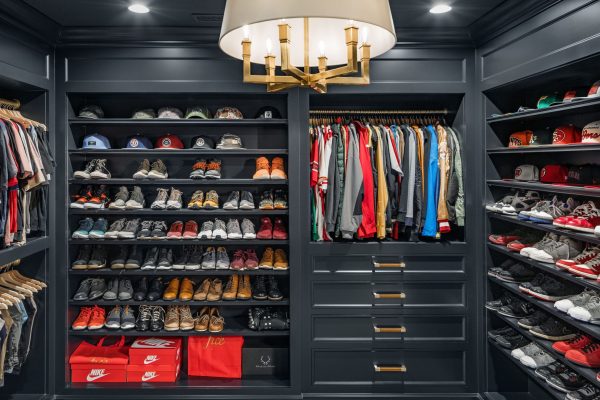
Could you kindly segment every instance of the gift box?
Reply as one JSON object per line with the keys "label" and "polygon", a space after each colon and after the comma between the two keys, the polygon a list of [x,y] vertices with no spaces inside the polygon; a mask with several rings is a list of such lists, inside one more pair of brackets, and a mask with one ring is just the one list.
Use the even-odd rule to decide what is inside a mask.
{"label": "gift box", "polygon": [[179,376],[181,364],[178,362],[174,365],[127,365],[127,382],[175,382]]}

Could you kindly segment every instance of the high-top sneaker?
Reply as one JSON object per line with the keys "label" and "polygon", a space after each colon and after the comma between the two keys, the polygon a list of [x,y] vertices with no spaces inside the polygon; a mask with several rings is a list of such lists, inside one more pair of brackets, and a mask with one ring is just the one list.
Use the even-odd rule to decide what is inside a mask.
{"label": "high-top sneaker", "polygon": [[178,210],[182,208],[182,193],[179,189],[171,188],[171,193],[169,198],[166,204],[166,208],[170,210]]}
{"label": "high-top sneaker", "polygon": [[111,178],[111,174],[107,167],[107,160],[105,159],[97,159],[93,171],[91,171],[90,176],[93,179],[109,179]]}
{"label": "high-top sneaker", "polygon": [[109,199],[108,195],[108,191],[106,185],[99,185],[94,191],[91,197],[85,204],[84,208],[91,209],[100,209],[106,207]]}
{"label": "high-top sneaker", "polygon": [[90,179],[92,171],[94,171],[97,159],[93,159],[87,163],[84,169],[82,170],[75,171],[73,175],[73,178],[78,179]]}
{"label": "high-top sneaker", "polygon": [[157,190],[157,194],[156,198],[152,204],[151,205],[151,209],[155,209],[162,210],[166,209],[167,205],[167,201],[169,197],[168,189],[162,188],[158,188]]}
{"label": "high-top sneaker", "polygon": [[583,264],[599,255],[600,253],[600,246],[594,245],[588,243],[582,253],[581,252],[578,256],[571,259],[559,259],[555,265],[560,268],[568,269],[578,264]]}
{"label": "high-top sneaker", "polygon": [[151,168],[147,176],[150,179],[166,179],[168,178],[168,174],[166,166],[163,162],[161,159],[157,160],[151,164]]}
{"label": "high-top sneaker", "polygon": [[539,223],[552,224],[555,219],[561,217],[571,214],[574,210],[579,204],[579,202],[570,197],[564,202],[557,201],[550,204],[544,209],[538,211],[534,213],[530,216],[530,220]]}
{"label": "high-top sneaker", "polygon": [[114,197],[114,200],[109,204],[108,208],[111,209],[124,210],[126,207],[126,203],[129,197],[129,192],[126,186],[121,186],[118,191]]}
{"label": "high-top sneaker", "polygon": [[558,259],[568,259],[573,258],[580,254],[583,249],[583,243],[562,235],[557,242],[549,242],[541,248],[530,255],[530,258],[541,262],[554,264]]}
{"label": "high-top sneaker", "polygon": [[148,159],[143,159],[140,163],[137,170],[134,174],[133,177],[135,179],[144,179],[148,178],[148,176],[150,169],[150,163]]}
{"label": "high-top sneaker", "polygon": [[575,208],[571,214],[554,219],[553,224],[555,226],[562,227],[566,227],[567,222],[573,219],[587,215],[590,212],[597,210],[594,201],[590,201],[586,202]]}

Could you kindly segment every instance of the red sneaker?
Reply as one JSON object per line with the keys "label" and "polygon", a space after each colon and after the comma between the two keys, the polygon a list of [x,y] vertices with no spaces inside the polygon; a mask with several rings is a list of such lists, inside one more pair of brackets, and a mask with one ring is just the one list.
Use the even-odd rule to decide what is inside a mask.
{"label": "red sneaker", "polygon": [[492,234],[488,236],[489,241],[495,244],[506,246],[508,243],[522,239],[521,236],[514,234]]}
{"label": "red sneaker", "polygon": [[592,339],[588,336],[580,334],[569,340],[565,341],[558,341],[553,344],[552,348],[558,352],[564,355],[567,351],[572,350],[578,350],[582,349],[588,345],[592,343]]}
{"label": "red sneaker", "polygon": [[191,220],[190,220],[185,223],[185,225],[183,235],[183,239],[196,239],[198,235],[198,225],[195,221]]}
{"label": "red sneaker", "polygon": [[553,225],[560,227],[566,227],[567,223],[572,220],[581,217],[587,216],[591,212],[597,209],[593,201],[588,201],[575,208],[571,214],[563,217],[559,217],[553,220]]}
{"label": "red sneaker", "polygon": [[580,365],[592,368],[600,368],[600,343],[594,342],[583,348],[578,350],[570,350],[566,352],[565,356],[568,360]]}
{"label": "red sneaker", "polygon": [[70,205],[70,208],[75,208],[82,209],[84,208],[86,203],[91,199],[92,195],[92,187],[91,185],[87,185],[87,186],[81,189],[79,193],[73,196],[73,200]]}
{"label": "red sneaker", "polygon": [[258,240],[259,239],[272,239],[273,237],[273,225],[271,219],[267,217],[263,217],[262,219],[261,217],[261,225],[259,230],[256,236]]}
{"label": "red sneaker", "polygon": [[230,269],[239,271],[245,269],[245,254],[243,250],[236,250],[233,255],[232,261],[231,261],[230,265]]}
{"label": "red sneaker", "polygon": [[568,271],[575,275],[581,276],[587,278],[594,279],[598,279],[600,276],[600,255],[584,263],[574,265],[569,267]]}
{"label": "red sneaker", "polygon": [[79,314],[75,320],[72,325],[72,329],[75,330],[84,330],[88,328],[88,326],[92,313],[92,308],[90,307],[82,307],[80,310]]}
{"label": "red sneaker", "polygon": [[108,191],[106,185],[100,185],[93,193],[89,200],[85,203],[84,207],[91,209],[100,209],[106,207],[109,201]]}
{"label": "red sneaker", "polygon": [[519,253],[523,248],[527,247],[531,247],[534,243],[523,243],[527,240],[523,239],[518,239],[520,240],[511,241],[511,242],[507,244],[507,248],[511,251]]}
{"label": "red sneaker", "polygon": [[95,306],[92,310],[91,316],[88,325],[88,329],[91,330],[97,330],[103,328],[105,323],[105,309],[101,307]]}
{"label": "red sneaker", "polygon": [[600,253],[600,247],[591,245],[592,244],[587,244],[583,252],[576,257],[571,260],[567,259],[561,259],[556,262],[556,266],[563,269],[567,269],[578,264],[583,264],[599,255]]}
{"label": "red sneaker", "polygon": [[280,218],[276,218],[275,221],[275,225],[273,231],[273,239],[282,240],[286,240],[288,237],[287,231],[284,223],[282,219]]}
{"label": "red sneaker", "polygon": [[258,269],[258,265],[259,261],[256,253],[254,249],[249,249],[245,250],[245,269],[250,270],[254,270]]}
{"label": "red sneaker", "polygon": [[182,221],[177,221],[173,222],[167,234],[167,239],[182,239],[183,229],[184,226]]}
{"label": "red sneaker", "polygon": [[578,218],[567,221],[564,227],[565,228],[587,233],[594,233],[595,227],[600,225],[600,209],[593,214]]}

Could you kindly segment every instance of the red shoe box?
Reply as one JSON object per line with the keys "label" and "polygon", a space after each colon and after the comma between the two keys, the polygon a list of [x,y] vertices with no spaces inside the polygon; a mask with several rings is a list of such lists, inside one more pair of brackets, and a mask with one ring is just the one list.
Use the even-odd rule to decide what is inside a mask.
{"label": "red shoe box", "polygon": [[118,382],[127,382],[127,365],[115,365],[87,364],[71,364],[71,382],[78,383],[95,383]]}
{"label": "red shoe box", "polygon": [[180,370],[180,362],[175,365],[127,365],[127,382],[175,382],[179,376]]}
{"label": "red shoe box", "polygon": [[129,349],[129,365],[147,366],[152,365],[153,367],[158,365],[163,366],[170,366],[174,371],[176,365],[180,364],[181,356],[182,338],[176,338],[166,337],[160,338],[140,338],[136,339]]}

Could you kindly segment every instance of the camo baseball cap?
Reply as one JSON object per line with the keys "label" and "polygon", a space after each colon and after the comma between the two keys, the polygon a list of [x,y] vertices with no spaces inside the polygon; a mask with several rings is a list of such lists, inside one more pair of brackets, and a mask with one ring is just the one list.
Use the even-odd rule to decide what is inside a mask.
{"label": "camo baseball cap", "polygon": [[104,113],[102,109],[98,106],[96,105],[89,105],[84,107],[79,111],[78,118],[99,119],[104,118]]}
{"label": "camo baseball cap", "polygon": [[229,133],[227,133],[222,136],[217,144],[216,149],[243,149],[241,138],[239,136]]}
{"label": "camo baseball cap", "polygon": [[158,110],[158,118],[161,119],[179,119],[183,118],[183,114],[181,110],[175,107],[163,107]]}
{"label": "camo baseball cap", "polygon": [[215,117],[217,119],[242,119],[244,118],[242,113],[236,108],[230,107],[225,107],[217,110]]}
{"label": "camo baseball cap", "polygon": [[203,106],[195,106],[187,109],[185,118],[188,119],[198,118],[203,119],[209,119],[213,118],[208,108]]}
{"label": "camo baseball cap", "polygon": [[156,112],[152,109],[142,109],[135,112],[132,117],[134,119],[155,119],[156,117]]}

